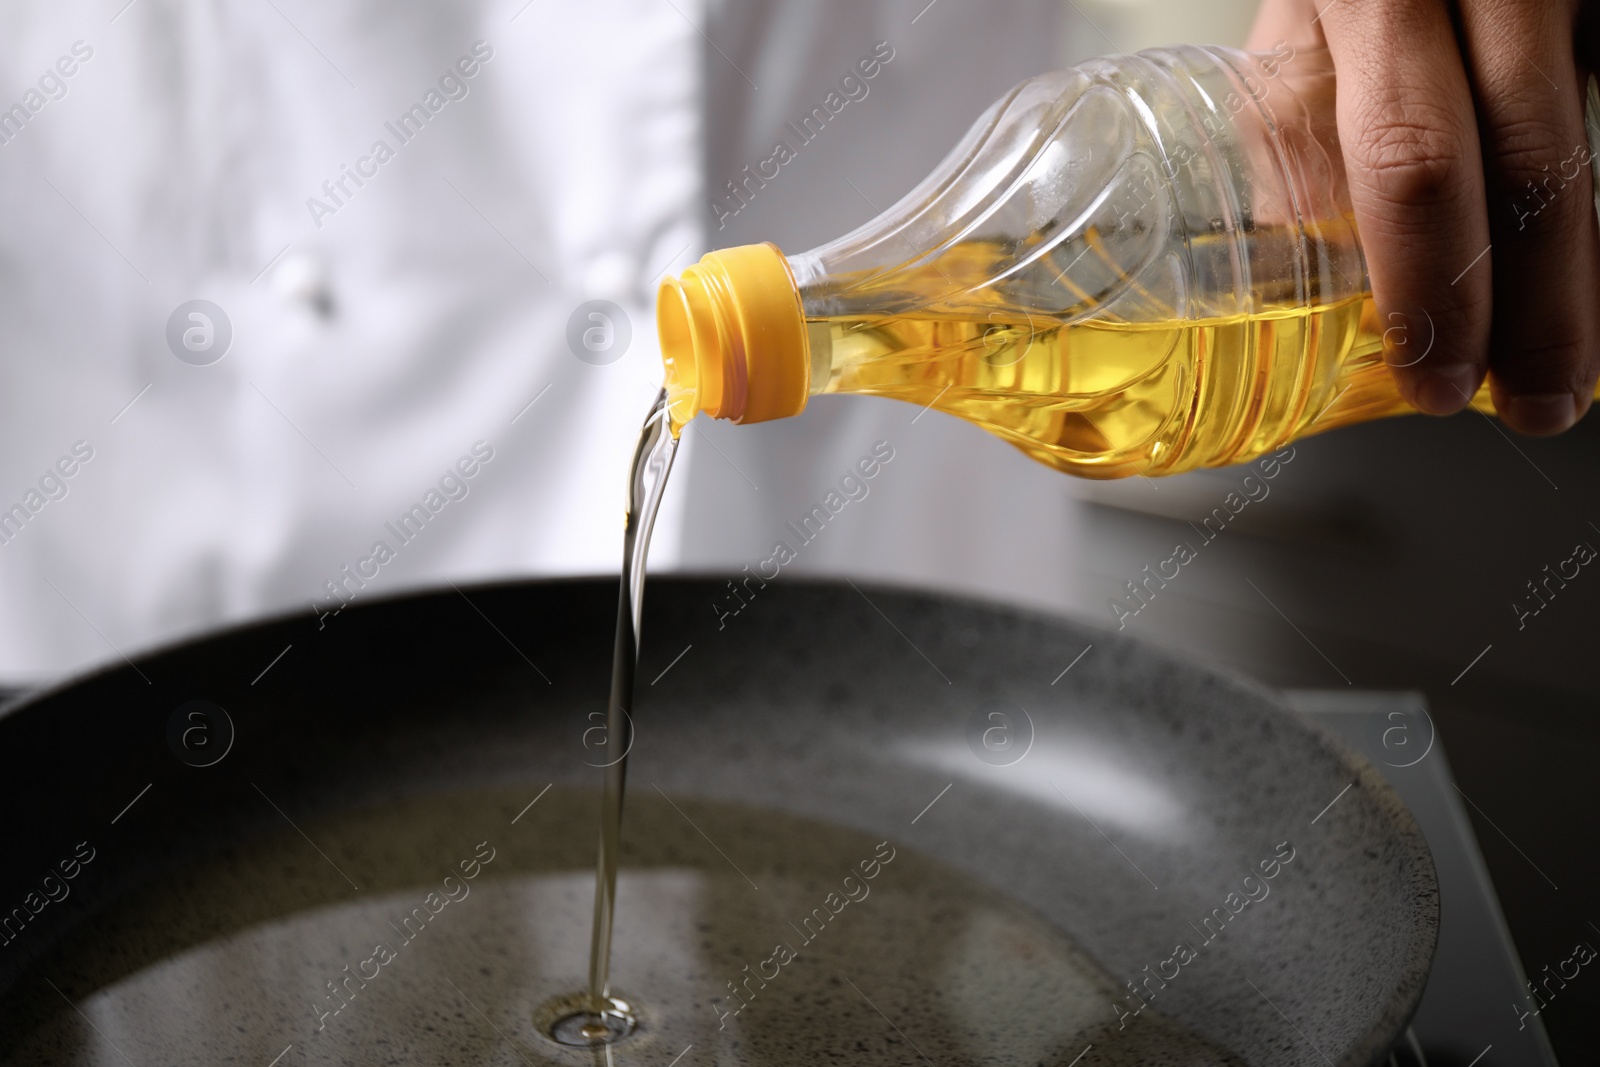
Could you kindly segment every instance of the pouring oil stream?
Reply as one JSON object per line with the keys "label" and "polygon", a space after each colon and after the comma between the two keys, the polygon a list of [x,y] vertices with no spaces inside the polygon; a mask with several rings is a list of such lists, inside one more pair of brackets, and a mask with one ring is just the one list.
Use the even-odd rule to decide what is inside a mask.
{"label": "pouring oil stream", "polygon": [[588,991],[580,1007],[557,1020],[550,1035],[563,1044],[587,1046],[606,1045],[630,1033],[636,1023],[630,1005],[610,996],[609,973],[622,810],[628,755],[634,738],[630,710],[633,702],[649,539],[679,443],[668,418],[667,391],[663,388],[646,416],[633,459],[629,481],[623,544],[623,579],[620,586],[611,683],[605,725],[607,759],[599,831]]}

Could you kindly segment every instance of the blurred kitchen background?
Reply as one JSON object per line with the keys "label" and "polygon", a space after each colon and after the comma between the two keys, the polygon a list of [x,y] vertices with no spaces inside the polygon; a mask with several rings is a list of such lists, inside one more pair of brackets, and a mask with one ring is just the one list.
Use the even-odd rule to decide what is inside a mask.
{"label": "blurred kitchen background", "polygon": [[[80,38],[94,54],[0,146],[0,507],[21,499],[80,438],[95,450],[66,488],[0,545],[0,683],[17,691],[212,628],[271,613],[317,611],[430,585],[528,575],[610,572],[619,563],[621,488],[637,425],[660,379],[651,308],[655,281],[712,248],[767,239],[800,252],[868,221],[916,184],[990,102],[1021,78],[1092,56],[1183,41],[1242,44],[1255,8],[1245,0],[1062,0],[754,3],[627,0],[592,5],[519,0],[433,9],[354,4],[72,0],[0,11],[0,101],[18,100]],[[1522,626],[1512,606],[1583,542],[1600,546],[1600,425],[1593,417],[1559,440],[1523,440],[1473,413],[1366,424],[1302,442],[1271,484],[1124,631],[1280,687],[1425,693],[1529,974],[1599,938],[1600,863],[1589,844],[1600,830],[1596,659],[1600,579],[1585,569]],[[757,562],[875,440],[890,441],[895,460],[792,566],[801,573],[943,589],[1117,626],[1108,605],[1239,487],[1244,470],[1095,484],[1069,480],[952,417],[875,399],[822,397],[799,419],[742,428],[699,421],[688,430],[652,556],[656,570],[731,573]],[[481,38],[492,52],[422,134],[320,220],[305,204]],[[855,100],[721,228],[711,202],[881,41],[894,56]],[[480,439],[494,457],[379,577],[351,585],[343,571]],[[231,349],[208,365],[177,358],[166,336],[169,315],[194,297],[214,301],[230,319]],[[1600,1012],[1600,978],[1578,978],[1542,1015],[1555,1041],[1579,1062]],[[615,357],[581,360],[567,338],[592,300],[610,301],[622,321]]]}

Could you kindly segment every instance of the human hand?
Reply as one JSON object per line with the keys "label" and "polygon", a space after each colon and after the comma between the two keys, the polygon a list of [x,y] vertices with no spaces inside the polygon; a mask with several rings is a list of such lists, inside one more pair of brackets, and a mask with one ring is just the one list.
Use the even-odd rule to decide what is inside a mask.
{"label": "human hand", "polygon": [[1528,435],[1563,432],[1588,410],[1600,371],[1600,247],[1583,110],[1590,74],[1600,63],[1600,0],[1263,0],[1248,47],[1262,51],[1284,40],[1297,49],[1327,47],[1337,74],[1337,124],[1356,220],[1381,321],[1405,322],[1425,313],[1435,339],[1425,358],[1408,363],[1390,358],[1402,394],[1425,413],[1448,414],[1463,409],[1488,373],[1496,409],[1507,424]]}

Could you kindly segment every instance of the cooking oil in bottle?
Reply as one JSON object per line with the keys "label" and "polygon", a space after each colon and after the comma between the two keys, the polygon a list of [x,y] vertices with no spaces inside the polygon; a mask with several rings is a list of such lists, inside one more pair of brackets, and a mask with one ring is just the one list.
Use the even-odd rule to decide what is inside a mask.
{"label": "cooking oil in bottle", "polygon": [[[660,287],[658,323],[672,418],[677,426],[699,413],[748,423],[797,414],[812,394],[859,393],[892,397],[965,417],[1058,469],[1093,478],[1165,474],[1248,461],[1306,434],[1413,410],[1397,391],[1385,362],[1416,363],[1431,351],[1433,327],[1426,309],[1379,318],[1354,222],[1333,119],[1333,71],[1325,55],[1183,47],[1100,60],[1023,82],[993,106],[924,182],[869,225],[812,251],[787,258],[770,244],[714,251]],[[1486,386],[1470,401],[1479,411],[1494,411]]]}
{"label": "cooking oil in bottle", "polygon": [[819,392],[849,392],[896,397],[964,417],[1058,469],[1094,478],[1160,474],[1247,461],[1299,435],[1406,409],[1388,380],[1379,337],[1361,321],[1373,317],[1370,301],[1350,300],[1337,304],[1207,320],[1130,323],[1103,320],[1050,328],[1039,322],[880,317],[813,320],[807,324],[812,343],[829,348],[829,380]]}

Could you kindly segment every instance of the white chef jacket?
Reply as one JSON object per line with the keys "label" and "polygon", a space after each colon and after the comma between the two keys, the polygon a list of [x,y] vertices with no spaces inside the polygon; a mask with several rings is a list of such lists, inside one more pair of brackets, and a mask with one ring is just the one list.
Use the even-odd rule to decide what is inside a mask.
{"label": "white chef jacket", "polygon": [[[661,379],[652,316],[656,281],[712,247],[770,238],[797,252],[866,221],[908,189],[1006,86],[1063,61],[1060,14],[1051,0],[706,4],[693,0],[476,0],[448,3],[33,0],[0,8],[0,684],[29,684],[232,622],[279,612],[319,612],[424,586],[515,576],[614,572],[619,563],[621,495],[638,425]],[[1064,480],[958,420],[885,401],[829,397],[787,424],[691,428],[651,555],[655,569],[735,570],[769,553],[775,534],[880,439],[896,450],[871,489],[795,566],[1060,604],[1071,596],[1072,503]],[[711,194],[745,164],[765,157],[781,124],[808,111],[882,41],[894,52],[869,87],[735,219],[719,217]]]}

